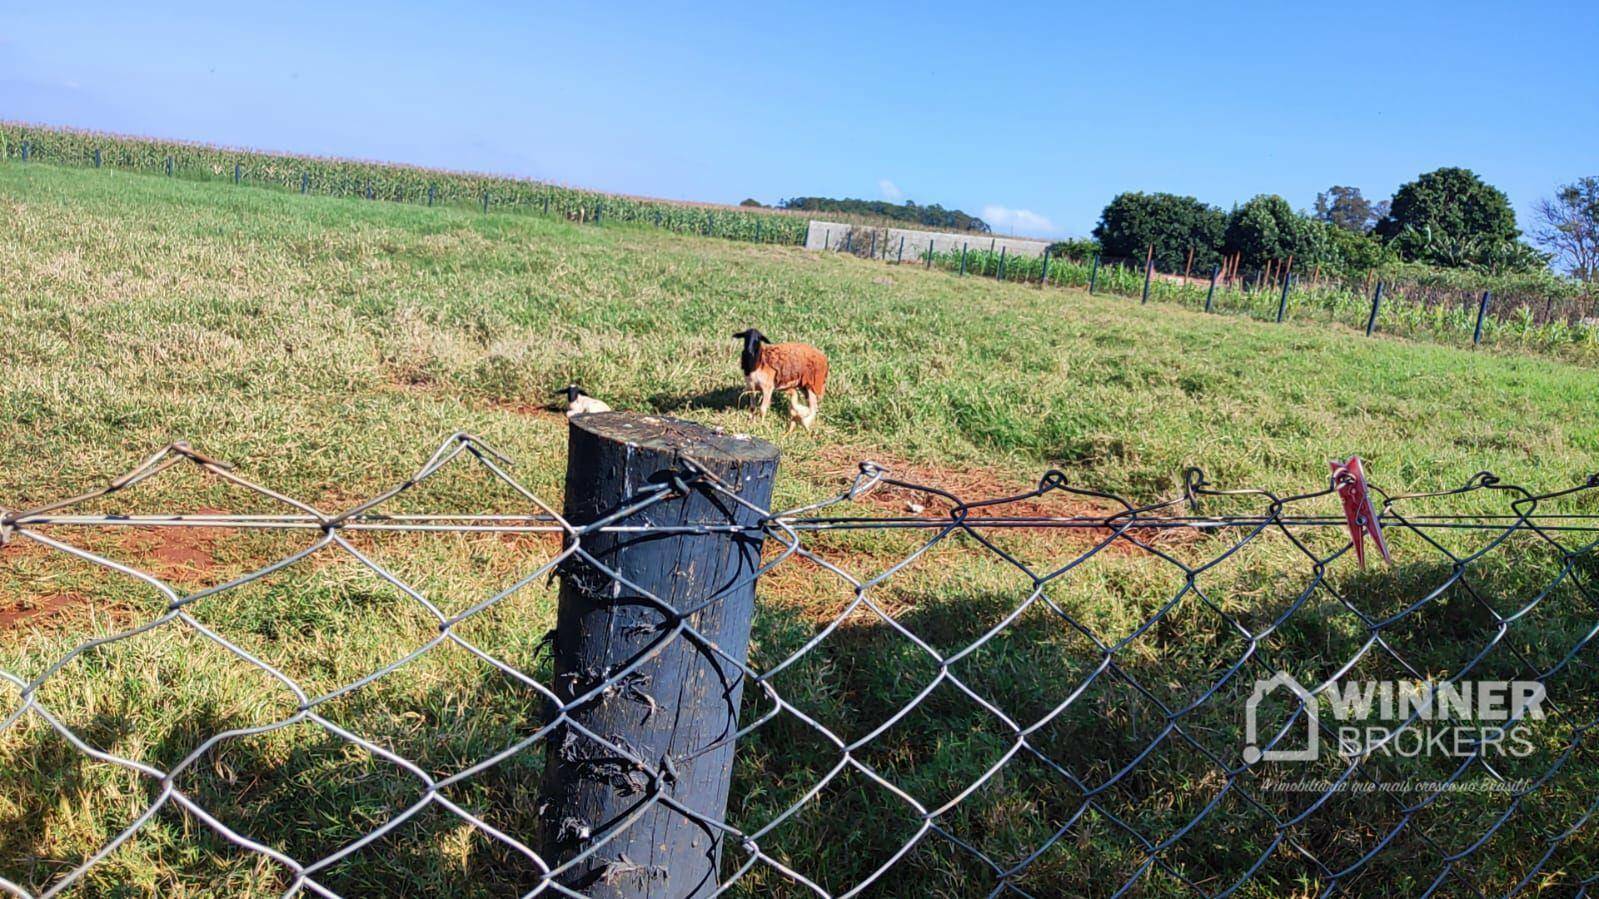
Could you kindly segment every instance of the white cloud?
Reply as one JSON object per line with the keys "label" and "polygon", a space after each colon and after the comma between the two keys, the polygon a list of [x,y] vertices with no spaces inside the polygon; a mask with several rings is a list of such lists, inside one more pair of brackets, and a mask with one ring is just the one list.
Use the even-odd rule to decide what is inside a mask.
{"label": "white cloud", "polygon": [[1051,220],[1044,216],[1027,209],[1014,209],[996,204],[989,204],[982,207],[981,218],[997,231],[1013,231],[1023,234],[1037,235],[1053,233],[1056,229]]}
{"label": "white cloud", "polygon": [[893,182],[887,179],[881,179],[878,183],[880,191],[884,198],[891,202],[898,202],[904,195],[902,190]]}

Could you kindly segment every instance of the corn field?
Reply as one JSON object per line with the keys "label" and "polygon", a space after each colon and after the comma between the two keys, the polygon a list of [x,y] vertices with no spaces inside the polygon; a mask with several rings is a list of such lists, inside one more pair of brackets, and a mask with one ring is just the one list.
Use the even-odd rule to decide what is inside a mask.
{"label": "corn field", "polygon": [[0,122],[0,159],[78,166],[107,167],[202,181],[225,181],[317,195],[540,214],[587,222],[617,221],[644,224],[675,231],[759,243],[795,245],[803,243],[808,217],[776,210],[757,211],[635,198],[558,186],[533,180],[381,163],[224,148],[195,143],[131,137]]}

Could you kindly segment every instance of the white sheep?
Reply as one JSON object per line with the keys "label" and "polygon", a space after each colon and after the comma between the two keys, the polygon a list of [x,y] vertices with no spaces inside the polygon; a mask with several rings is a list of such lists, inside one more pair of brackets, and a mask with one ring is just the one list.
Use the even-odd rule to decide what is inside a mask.
{"label": "white sheep", "polygon": [[579,415],[586,414],[613,411],[609,405],[588,394],[574,382],[562,390],[555,391],[557,395],[565,395],[567,399],[565,414],[569,418]]}

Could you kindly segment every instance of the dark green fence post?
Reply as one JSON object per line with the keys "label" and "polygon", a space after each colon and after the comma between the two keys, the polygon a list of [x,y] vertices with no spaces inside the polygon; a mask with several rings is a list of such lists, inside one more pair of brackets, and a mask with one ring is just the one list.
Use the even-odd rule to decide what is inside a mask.
{"label": "dark green fence post", "polygon": [[1368,337],[1372,335],[1384,289],[1384,284],[1380,279],[1376,286],[1366,326],[1365,333]]}
{"label": "dark green fence post", "polygon": [[171,177],[173,173],[173,157],[167,156],[165,160],[165,174],[169,177]]}
{"label": "dark green fence post", "polygon": [[926,254],[926,263],[925,268],[930,270],[934,255],[934,245],[936,241],[930,238],[929,241]]}
{"label": "dark green fence post", "polygon": [[[718,890],[724,844],[740,855],[741,836],[700,822],[725,820],[737,746],[742,692],[750,681],[746,663],[763,547],[763,510],[770,505],[780,450],[764,440],[728,436],[697,423],[626,413],[579,415],[569,426],[564,518],[579,528],[615,517],[615,530],[595,530],[582,536],[583,553],[563,566],[551,655],[557,728],[545,741],[546,760],[537,807],[547,810],[539,850],[565,894],[607,899],[705,899]],[[683,485],[681,491],[660,498],[663,484]],[[629,532],[648,525],[661,533]]]}
{"label": "dark green fence post", "polygon": [[1491,291],[1485,291],[1481,297],[1473,335],[1473,347],[1477,346],[1480,342],[1483,329],[1485,316],[1491,300]]}
{"label": "dark green fence post", "polygon": [[21,144],[21,160],[27,162],[30,158],[31,145],[29,141],[23,141]]}
{"label": "dark green fence post", "polygon": [[853,229],[846,230],[846,236],[843,245],[843,252],[848,253],[852,252]]}
{"label": "dark green fence post", "polygon": [[94,164],[96,168],[100,168],[102,163],[101,151],[97,146],[94,151]]}
{"label": "dark green fence post", "polygon": [[830,236],[830,229],[824,229],[824,245],[822,249],[825,251],[831,249]]}
{"label": "dark green fence post", "polygon": [[234,167],[233,178],[235,185],[241,183],[242,163],[236,162]]}
{"label": "dark green fence post", "polygon": [[365,199],[372,200],[374,195],[369,177],[364,184],[363,194]]}
{"label": "dark green fence post", "polygon": [[758,216],[755,220],[755,242],[759,243],[762,242],[761,237],[761,220]]}
{"label": "dark green fence post", "polygon": [[603,213],[603,200],[596,202],[594,217],[594,223],[597,225],[601,224]]}
{"label": "dark green fence post", "polygon": [[1004,271],[1006,255],[1005,256],[1006,248],[1000,248],[1000,254],[997,265],[996,274],[996,280],[1002,281],[1004,277]]}
{"label": "dark green fence post", "polygon": [[305,195],[308,191],[308,172],[302,172],[302,176],[300,184],[300,192]]}
{"label": "dark green fence post", "polygon": [[1290,289],[1293,282],[1293,275],[1291,274],[1285,274],[1278,308],[1276,318],[1276,323],[1283,323]]}
{"label": "dark green fence post", "polygon": [[430,208],[434,205],[436,198],[436,187],[432,185],[429,185],[427,197],[427,204]]}
{"label": "dark green fence post", "polygon": [[1042,261],[1042,269],[1040,285],[1041,288],[1047,286],[1050,260],[1050,255],[1046,249],[1043,254]]}
{"label": "dark green fence post", "polygon": [[1090,282],[1088,287],[1088,291],[1091,295],[1095,292],[1095,288],[1097,283],[1097,273],[1100,267],[1101,255],[1099,252],[1095,252],[1092,262]]}
{"label": "dark green fence post", "polygon": [[959,275],[963,277],[966,272],[967,266],[968,243],[963,242],[960,265]]}
{"label": "dark green fence post", "polygon": [[869,258],[876,259],[877,241],[877,231],[873,229],[871,238],[871,242],[869,252]]}
{"label": "dark green fence post", "polygon": [[[542,212],[544,215],[548,215],[549,211],[549,193],[547,190],[543,195]],[[659,212],[657,212],[657,225],[659,225]]]}
{"label": "dark green fence post", "polygon": [[1153,261],[1151,257],[1146,263],[1146,273],[1143,286],[1141,303],[1147,303],[1149,298],[1153,268]]}
{"label": "dark green fence post", "polygon": [[714,219],[712,213],[708,212],[706,220],[706,230],[705,232],[707,236],[714,236]]}
{"label": "dark green fence post", "polygon": [[898,251],[897,264],[903,264],[903,255],[905,243],[905,237],[903,234],[902,236]]}
{"label": "dark green fence post", "polygon": [[1210,278],[1204,309],[1206,313],[1212,312],[1213,301],[1215,290],[1220,269],[1220,264],[1214,264]]}
{"label": "dark green fence post", "polygon": [[489,209],[489,195],[486,190],[482,192],[482,211],[486,214]]}

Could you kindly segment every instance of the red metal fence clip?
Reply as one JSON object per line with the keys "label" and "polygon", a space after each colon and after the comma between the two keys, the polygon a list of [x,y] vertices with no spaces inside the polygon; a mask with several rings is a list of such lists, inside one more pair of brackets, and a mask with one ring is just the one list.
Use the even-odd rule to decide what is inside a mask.
{"label": "red metal fence clip", "polygon": [[1371,502],[1361,460],[1358,456],[1351,456],[1346,463],[1330,462],[1332,481],[1341,499],[1350,536],[1360,567],[1365,568],[1364,537],[1370,536],[1384,561],[1392,564],[1377,514]]}

